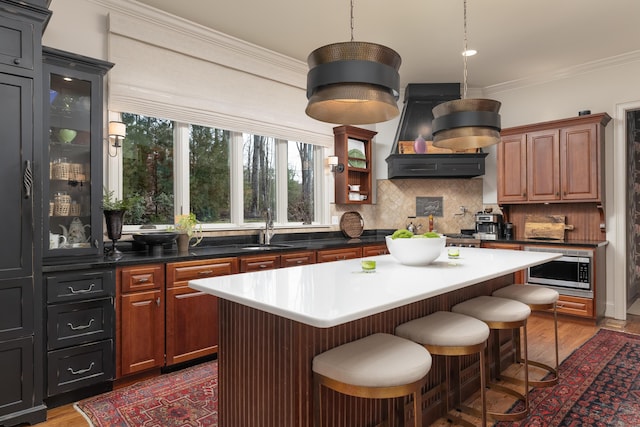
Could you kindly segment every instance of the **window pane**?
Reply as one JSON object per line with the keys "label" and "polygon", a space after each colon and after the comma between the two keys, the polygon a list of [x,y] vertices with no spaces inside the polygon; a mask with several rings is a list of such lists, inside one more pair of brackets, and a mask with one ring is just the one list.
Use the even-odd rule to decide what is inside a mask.
{"label": "window pane", "polygon": [[190,206],[191,210],[199,221],[207,223],[230,223],[230,165],[229,160],[230,132],[207,127],[192,125],[189,145],[190,153]]}
{"label": "window pane", "polygon": [[125,224],[173,224],[174,220],[173,156],[173,123],[168,120],[126,113],[122,113],[122,120],[127,126],[127,134],[123,149],[123,195],[132,201],[132,205],[125,218]]}
{"label": "window pane", "polygon": [[243,134],[243,165],[244,187],[244,216],[245,222],[255,222],[264,221],[266,209],[271,207],[272,217],[276,218],[275,169],[275,139],[256,135]]}
{"label": "window pane", "polygon": [[301,222],[305,224],[310,224],[314,219],[314,145],[299,142],[289,141],[288,144],[287,179],[288,203],[287,220],[290,222]]}

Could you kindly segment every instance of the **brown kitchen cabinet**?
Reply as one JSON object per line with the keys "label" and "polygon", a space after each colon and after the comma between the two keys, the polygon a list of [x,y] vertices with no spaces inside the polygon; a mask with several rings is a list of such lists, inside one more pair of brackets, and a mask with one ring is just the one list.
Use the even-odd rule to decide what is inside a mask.
{"label": "brown kitchen cabinet", "polygon": [[164,364],[165,338],[165,272],[164,263],[117,268],[116,273],[116,296],[117,300],[116,321],[116,378],[155,368],[161,368]]}
{"label": "brown kitchen cabinet", "polygon": [[388,248],[387,248],[386,244],[374,244],[376,245],[371,245],[363,246],[362,249],[362,257],[368,257],[382,255],[389,254]]}
{"label": "brown kitchen cabinet", "polygon": [[280,255],[276,254],[264,254],[266,255],[243,256],[239,257],[240,269],[240,273],[248,272],[252,272],[280,268]]}
{"label": "brown kitchen cabinet", "polygon": [[599,203],[603,202],[604,142],[604,128],[611,119],[607,113],[602,113],[534,124],[505,129],[501,133],[503,142],[498,145],[498,204],[572,202],[595,202]]}
{"label": "brown kitchen cabinet", "polygon": [[351,247],[353,248],[330,249],[318,250],[316,253],[316,263],[329,262],[350,259],[358,258],[362,257],[362,247]]}
{"label": "brown kitchen cabinet", "polygon": [[316,255],[315,251],[300,251],[296,252],[285,253],[280,256],[280,265],[282,268],[302,265],[313,264],[316,262]]}
{"label": "brown kitchen cabinet", "polygon": [[[334,146],[335,154],[338,158],[338,165],[334,174],[335,180],[335,203],[342,204],[372,204],[372,192],[373,138],[377,132],[350,126],[339,126],[333,128],[334,136]],[[359,190],[351,190],[350,186],[357,185]]]}
{"label": "brown kitchen cabinet", "polygon": [[165,336],[166,366],[188,361],[216,353],[218,349],[218,302],[217,297],[188,287],[189,280],[233,274],[238,273],[238,258],[222,258],[216,259],[167,263],[166,268],[166,332]]}

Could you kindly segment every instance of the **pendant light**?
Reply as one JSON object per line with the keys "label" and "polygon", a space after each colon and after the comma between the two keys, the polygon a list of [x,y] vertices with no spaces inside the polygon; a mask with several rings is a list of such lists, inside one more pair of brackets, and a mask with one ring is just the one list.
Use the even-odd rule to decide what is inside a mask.
{"label": "pendant light", "polygon": [[[499,111],[501,102],[489,99],[467,99],[467,56],[463,55],[464,72],[463,79],[463,95],[461,99],[446,102],[438,105],[432,109],[434,118],[432,123],[433,135],[433,146],[450,149],[454,151],[464,151],[470,149],[479,149],[500,142],[500,133],[501,127]],[[468,52],[467,39],[467,0],[464,0],[464,52]]]}
{"label": "pendant light", "polygon": [[351,42],[334,43],[319,48],[310,53],[307,60],[309,67],[307,79],[307,92],[308,104],[305,111],[307,115],[320,121],[337,124],[356,125],[378,123],[392,119],[400,113],[397,104],[399,93],[399,69],[401,62],[400,54],[389,48],[378,44],[365,42],[355,42],[353,35],[354,30],[353,19],[353,0],[351,0]]}

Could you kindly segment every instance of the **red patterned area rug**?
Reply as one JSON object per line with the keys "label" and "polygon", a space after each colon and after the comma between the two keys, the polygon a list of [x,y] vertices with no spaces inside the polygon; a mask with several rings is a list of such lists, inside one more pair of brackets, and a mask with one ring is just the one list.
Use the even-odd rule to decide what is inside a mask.
{"label": "red patterned area rug", "polygon": [[499,422],[494,425],[500,427],[585,427],[640,427],[640,336],[609,330],[601,329],[596,335],[571,354],[560,366],[560,383],[552,387],[535,389],[530,393],[531,405],[531,413],[526,419],[519,422]]}
{"label": "red patterned area rug", "polygon": [[217,384],[218,380],[217,360],[170,373],[117,390],[80,401],[74,407],[95,427],[216,427],[218,420],[217,408],[218,404]]}

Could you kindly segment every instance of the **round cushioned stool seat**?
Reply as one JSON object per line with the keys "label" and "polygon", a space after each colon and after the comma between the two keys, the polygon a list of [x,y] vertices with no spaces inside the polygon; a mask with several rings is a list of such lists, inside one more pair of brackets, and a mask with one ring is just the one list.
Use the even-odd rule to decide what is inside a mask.
{"label": "round cushioned stool seat", "polygon": [[493,296],[515,300],[525,304],[536,305],[541,305],[552,304],[558,301],[559,297],[559,293],[555,290],[548,288],[530,285],[514,284],[497,290],[492,294]]}
{"label": "round cushioned stool seat", "polygon": [[475,318],[456,313],[440,311],[424,317],[416,319],[400,325],[396,329],[396,335],[410,339],[418,343],[445,347],[468,346],[480,344],[487,340],[490,332],[487,324]]}
{"label": "round cushioned stool seat", "polygon": [[498,297],[480,296],[455,305],[451,308],[453,312],[469,315],[485,322],[516,322],[525,320],[529,317],[531,310],[529,306],[520,302],[514,300]]}
{"label": "round cushioned stool seat", "polygon": [[415,382],[426,376],[431,367],[432,361],[430,353],[422,346],[413,342],[390,334],[376,333],[358,340],[347,343],[329,350],[314,357],[312,368],[314,372],[341,382],[354,385],[369,387],[391,387]]}

